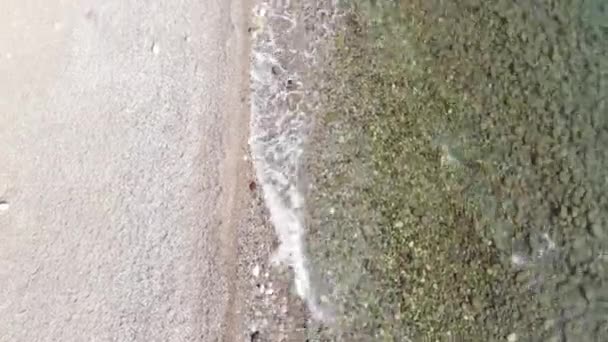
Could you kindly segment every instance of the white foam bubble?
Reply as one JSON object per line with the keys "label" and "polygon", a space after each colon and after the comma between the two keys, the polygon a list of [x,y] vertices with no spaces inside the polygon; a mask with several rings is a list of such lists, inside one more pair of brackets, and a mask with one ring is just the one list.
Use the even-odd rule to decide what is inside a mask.
{"label": "white foam bubble", "polygon": [[258,24],[253,43],[251,74],[252,95],[251,100],[251,130],[250,145],[257,178],[263,191],[265,203],[270,213],[270,218],[280,242],[280,246],[274,255],[272,262],[286,264],[293,270],[295,287],[298,294],[307,304],[310,311],[316,319],[325,320],[331,319],[328,311],[321,307],[319,299],[311,280],[309,262],[306,256],[304,219],[305,201],[301,190],[301,159],[307,132],[311,123],[310,112],[303,103],[293,106],[289,105],[289,95],[298,94],[306,102],[306,91],[299,70],[312,67],[310,55],[310,51],[314,51],[314,42],[296,41],[288,35],[295,34],[302,18],[289,4],[280,6],[261,0],[254,10],[254,22]]}

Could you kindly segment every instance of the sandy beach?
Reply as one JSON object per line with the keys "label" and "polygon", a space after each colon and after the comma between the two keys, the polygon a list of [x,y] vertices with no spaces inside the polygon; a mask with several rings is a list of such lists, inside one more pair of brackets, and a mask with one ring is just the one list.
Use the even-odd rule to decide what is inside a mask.
{"label": "sandy beach", "polygon": [[252,335],[245,316],[252,311],[248,291],[256,285],[249,268],[255,260],[263,263],[271,249],[270,243],[255,249],[248,241],[265,243],[272,237],[266,225],[250,226],[257,207],[249,183],[253,177],[247,160],[248,114],[248,3],[219,0],[154,3],[143,1],[76,1],[8,0],[0,4],[0,201],[0,341],[239,341]]}

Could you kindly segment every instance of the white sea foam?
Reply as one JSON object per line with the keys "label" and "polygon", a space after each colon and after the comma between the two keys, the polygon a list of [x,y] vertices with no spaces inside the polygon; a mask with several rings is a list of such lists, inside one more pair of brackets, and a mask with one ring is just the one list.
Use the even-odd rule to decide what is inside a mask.
{"label": "white sea foam", "polygon": [[[269,210],[272,224],[281,243],[273,258],[273,262],[286,264],[293,270],[295,286],[298,294],[307,304],[314,317],[321,320],[331,319],[328,311],[322,308],[310,275],[309,263],[306,256],[304,219],[305,205],[302,192],[301,163],[305,140],[310,127],[313,110],[307,104],[314,91],[308,87],[301,75],[314,66],[316,45],[328,32],[326,24],[314,17],[321,10],[302,0],[296,7],[287,2],[268,1],[260,0],[254,9],[254,27],[251,72],[252,97],[251,102],[251,130],[250,145],[257,178],[262,188],[265,202]],[[310,23],[322,25],[313,35],[303,26]],[[323,13],[324,20],[330,19]]]}

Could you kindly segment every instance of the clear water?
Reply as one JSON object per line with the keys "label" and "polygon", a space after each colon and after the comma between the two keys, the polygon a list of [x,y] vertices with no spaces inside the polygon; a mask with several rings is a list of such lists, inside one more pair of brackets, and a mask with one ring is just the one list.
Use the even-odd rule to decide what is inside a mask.
{"label": "clear water", "polygon": [[251,70],[252,97],[251,102],[251,131],[250,144],[257,178],[262,188],[265,202],[270,212],[270,218],[280,242],[280,246],[274,256],[273,262],[286,265],[293,270],[296,292],[306,303],[313,316],[320,320],[332,319],[326,304],[321,302],[311,278],[310,264],[306,255],[305,238],[306,228],[304,223],[305,205],[303,190],[305,186],[302,171],[302,158],[307,135],[313,122],[315,98],[317,94],[307,81],[307,74],[319,62],[319,49],[324,39],[330,35],[336,4],[332,1],[321,2],[311,1],[260,1],[255,4],[253,16],[254,25]]}

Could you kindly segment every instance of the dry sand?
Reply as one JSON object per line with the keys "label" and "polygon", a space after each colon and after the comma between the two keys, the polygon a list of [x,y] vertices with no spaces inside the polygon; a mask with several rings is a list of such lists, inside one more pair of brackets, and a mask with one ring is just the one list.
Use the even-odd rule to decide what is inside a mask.
{"label": "dry sand", "polygon": [[[0,341],[248,341],[257,321],[249,317],[256,309],[251,288],[260,287],[271,248],[271,229],[261,221],[259,209],[250,190],[251,170],[245,159],[248,130],[248,48],[247,27],[248,5],[236,0],[191,0],[164,2],[111,0],[107,1],[5,0],[0,4],[0,263]],[[289,290],[283,281],[281,298],[274,294],[268,301],[285,300]],[[254,266],[262,268],[262,275],[249,269]]]}

